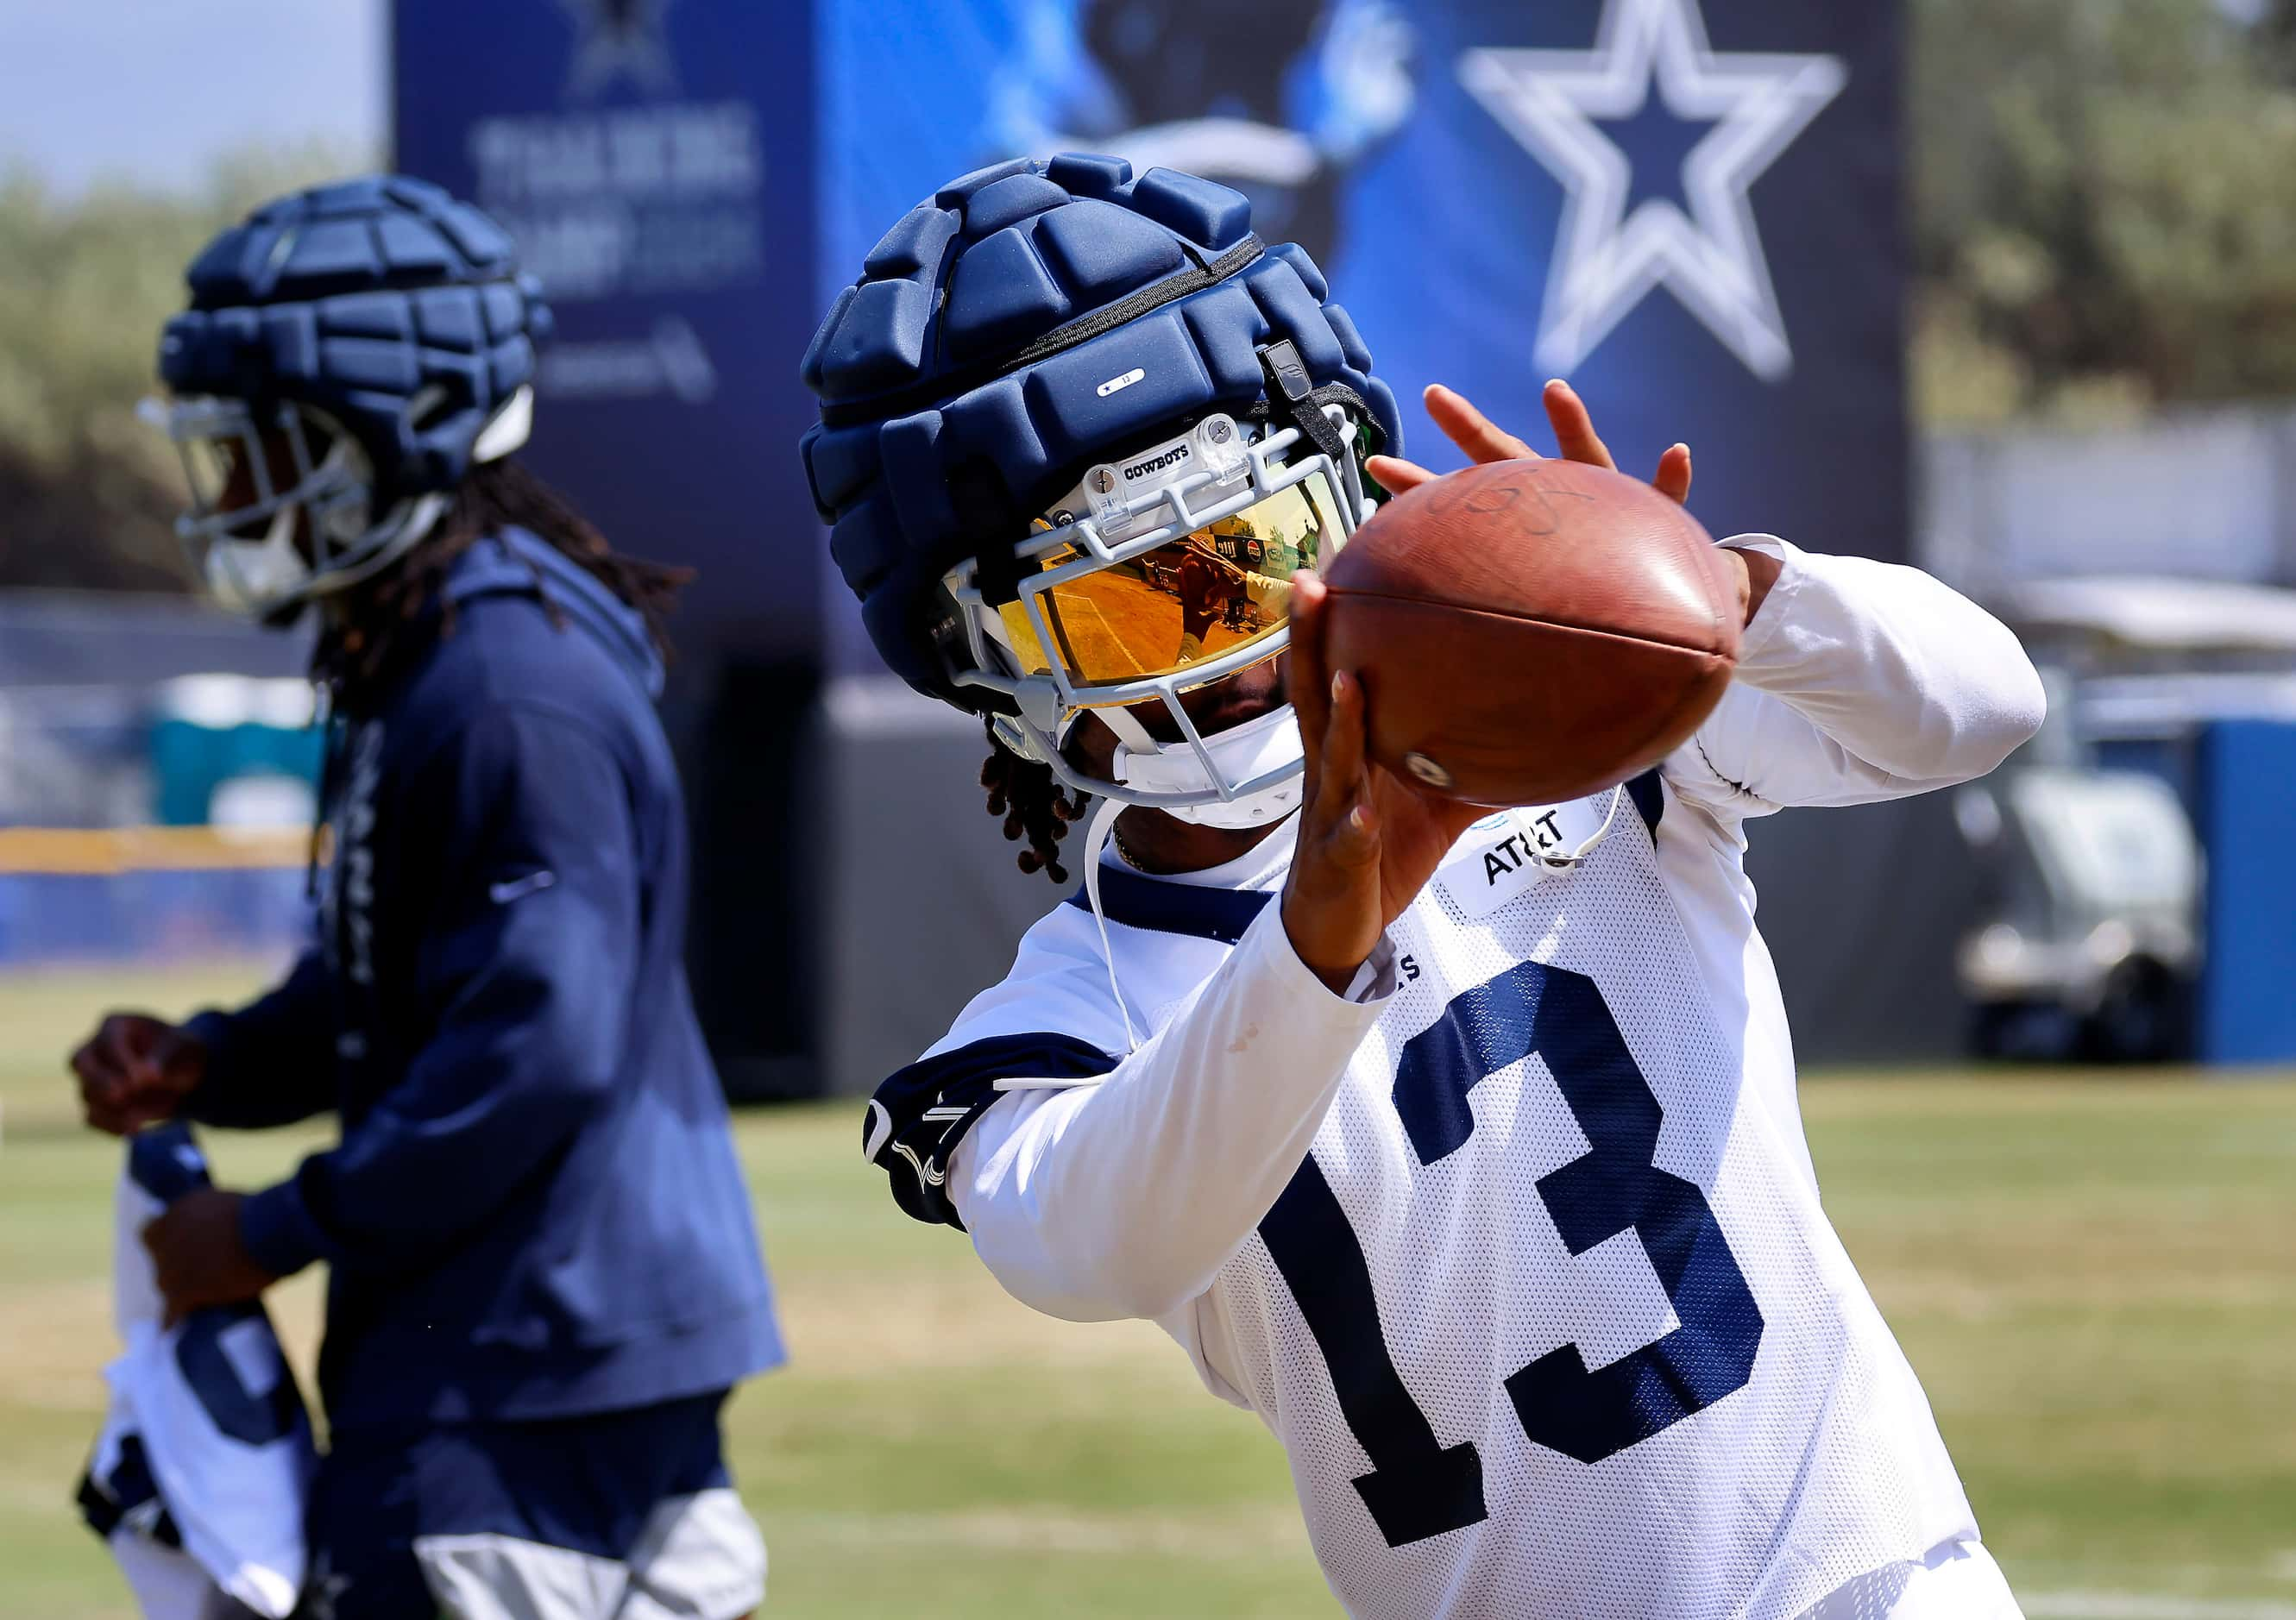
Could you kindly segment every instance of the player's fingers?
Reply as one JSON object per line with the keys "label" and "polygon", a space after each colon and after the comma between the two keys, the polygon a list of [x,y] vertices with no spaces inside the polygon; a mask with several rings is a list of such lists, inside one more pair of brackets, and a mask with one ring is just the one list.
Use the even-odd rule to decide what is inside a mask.
{"label": "player's fingers", "polygon": [[1305,802],[1311,814],[1316,807],[1322,774],[1322,754],[1329,712],[1329,677],[1322,659],[1321,616],[1327,592],[1323,581],[1310,571],[1300,570],[1292,575],[1292,588],[1288,603],[1289,643],[1286,677],[1287,693],[1294,710],[1305,753]]}
{"label": "player's fingers", "polygon": [[73,1054],[70,1066],[77,1078],[86,1121],[92,1126],[111,1134],[126,1135],[140,1123],[135,1117],[137,1087],[131,1078],[111,1067],[90,1043]]}
{"label": "player's fingers", "polygon": [[1330,683],[1330,705],[1322,759],[1323,778],[1332,790],[1360,798],[1365,751],[1365,698],[1362,682],[1349,671],[1333,671]]}
{"label": "player's fingers", "polygon": [[1380,855],[1380,824],[1376,810],[1367,797],[1357,796],[1349,803],[1344,814],[1335,819],[1324,835],[1324,847],[1332,863],[1341,868],[1357,871],[1376,864]]}
{"label": "player's fingers", "polygon": [[1521,459],[1538,459],[1538,453],[1520,438],[1497,428],[1464,397],[1438,383],[1428,387],[1423,397],[1430,416],[1451,441],[1477,463]]}
{"label": "player's fingers", "polygon": [[1686,503],[1693,479],[1692,455],[1686,444],[1677,443],[1663,453],[1652,480],[1653,486],[1662,494],[1679,503]]}
{"label": "player's fingers", "polygon": [[1607,447],[1595,432],[1587,406],[1568,383],[1557,379],[1547,383],[1542,398],[1563,459],[1614,470],[1615,462]]}
{"label": "player's fingers", "polygon": [[1443,801],[1437,814],[1437,824],[1442,829],[1445,848],[1455,843],[1476,822],[1485,818],[1488,813],[1485,807]]}
{"label": "player's fingers", "polygon": [[151,1099],[138,1100],[131,1097],[121,1101],[112,1110],[113,1125],[102,1126],[112,1133],[124,1136],[132,1134],[149,1125],[172,1118],[175,1113],[174,1106],[167,1101]]}
{"label": "player's fingers", "polygon": [[79,1088],[84,1120],[93,1128],[115,1135],[126,1135],[162,1115],[155,1103],[148,1099],[139,1100],[134,1091],[123,1084],[91,1083],[83,1079]]}
{"label": "player's fingers", "polygon": [[1365,470],[1374,480],[1390,495],[1399,495],[1434,479],[1438,475],[1418,464],[1396,457],[1376,454],[1366,461]]}
{"label": "player's fingers", "polygon": [[84,1095],[109,1094],[125,1084],[125,1077],[109,1060],[97,1042],[92,1039],[74,1051],[68,1060],[69,1068],[80,1081]]}
{"label": "player's fingers", "polygon": [[155,1257],[154,1285],[160,1296],[163,1308],[162,1331],[172,1330],[199,1305],[189,1285],[191,1280],[183,1275],[180,1267],[170,1264],[168,1257]]}
{"label": "player's fingers", "polygon": [[138,1084],[160,1078],[158,1068],[151,1061],[142,1031],[135,1019],[116,1015],[106,1019],[100,1027],[94,1042],[105,1061],[130,1084]]}
{"label": "player's fingers", "polygon": [[1341,868],[1354,870],[1377,863],[1380,851],[1379,823],[1365,769],[1365,691],[1359,679],[1348,671],[1335,671],[1332,677],[1329,720],[1323,750],[1322,789],[1315,813],[1328,857]]}

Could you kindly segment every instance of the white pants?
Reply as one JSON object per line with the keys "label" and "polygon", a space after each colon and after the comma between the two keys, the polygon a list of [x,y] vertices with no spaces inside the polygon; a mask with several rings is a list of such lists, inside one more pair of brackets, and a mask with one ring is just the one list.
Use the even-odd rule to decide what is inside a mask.
{"label": "white pants", "polygon": [[761,1534],[732,1489],[714,1489],[661,1503],[627,1561],[607,1559],[496,1534],[416,1537],[414,1550],[443,1614],[455,1620],[732,1620],[762,1605],[767,1556]]}

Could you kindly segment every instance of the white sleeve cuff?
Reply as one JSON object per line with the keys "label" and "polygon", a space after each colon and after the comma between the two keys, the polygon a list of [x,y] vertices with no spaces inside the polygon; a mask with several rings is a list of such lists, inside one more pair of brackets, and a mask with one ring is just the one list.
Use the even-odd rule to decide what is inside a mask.
{"label": "white sleeve cuff", "polygon": [[1393,994],[1398,987],[1395,968],[1396,953],[1389,937],[1383,931],[1372,953],[1358,969],[1343,998],[1351,1002],[1365,1005],[1384,1002]]}
{"label": "white sleeve cuff", "polygon": [[1251,933],[1264,929],[1271,936],[1259,954],[1265,957],[1265,967],[1276,986],[1297,995],[1322,999],[1332,1003],[1374,1007],[1383,1003],[1398,988],[1395,949],[1384,931],[1341,996],[1334,996],[1326,983],[1300,959],[1283,922],[1280,894],[1267,905],[1237,945],[1236,955],[1242,958],[1250,948]]}
{"label": "white sleeve cuff", "polygon": [[1793,657],[1792,648],[1781,648],[1795,601],[1808,573],[1807,552],[1777,536],[1744,533],[1719,542],[1726,549],[1758,552],[1780,562],[1782,566],[1759,610],[1742,629],[1736,675],[1752,685],[1760,686],[1763,668],[1776,662],[1780,653]]}

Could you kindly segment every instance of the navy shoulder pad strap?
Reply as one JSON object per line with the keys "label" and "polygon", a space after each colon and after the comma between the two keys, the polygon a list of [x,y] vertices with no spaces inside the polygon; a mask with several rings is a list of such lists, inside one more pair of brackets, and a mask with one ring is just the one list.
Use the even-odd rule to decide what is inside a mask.
{"label": "navy shoulder pad strap", "polygon": [[906,1214],[922,1222],[964,1228],[944,1187],[948,1157],[974,1122],[1000,1097],[996,1083],[1011,1078],[1081,1080],[1103,1076],[1116,1068],[1118,1059],[1071,1035],[1040,1032],[986,1038],[910,1065],[884,1081],[868,1105],[865,1125],[865,1156],[889,1174],[893,1196]]}
{"label": "navy shoulder pad strap", "polygon": [[[1241,891],[1176,883],[1112,866],[1103,866],[1101,875],[1103,910],[1109,922],[1160,932],[1186,935],[1233,945],[1266,906],[1276,897],[1275,892]],[[1625,791],[1653,839],[1663,812],[1663,790],[1659,771],[1655,767],[1625,783]],[[1089,911],[1089,899],[1081,885],[1065,899],[1069,905]]]}
{"label": "navy shoulder pad strap", "polygon": [[[1275,898],[1275,893],[1225,889],[1172,882],[1104,864],[1101,871],[1102,905],[1107,921],[1153,931],[1188,935],[1231,945],[1236,943],[1267,904]],[[1081,886],[1067,898],[1067,904],[1088,911],[1089,900]]]}
{"label": "navy shoulder pad strap", "polygon": [[1627,794],[1644,821],[1648,831],[1654,839],[1664,806],[1664,793],[1660,771],[1654,767],[1626,783]]}

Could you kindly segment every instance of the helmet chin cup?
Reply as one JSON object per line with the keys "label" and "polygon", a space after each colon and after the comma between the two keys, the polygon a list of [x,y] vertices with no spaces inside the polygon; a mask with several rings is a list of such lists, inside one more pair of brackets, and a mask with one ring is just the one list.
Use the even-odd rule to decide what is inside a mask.
{"label": "helmet chin cup", "polygon": [[[1014,756],[1050,767],[1063,784],[1079,794],[1162,811],[1184,822],[1232,830],[1266,826],[1290,815],[1304,800],[1304,754],[1293,710],[1288,705],[1230,730],[1202,740],[1211,767],[1189,742],[1157,744],[1132,717],[1117,711],[1111,717],[1119,739],[1111,768],[1113,782],[1086,776],[1053,743],[1050,736],[1011,716],[997,716],[993,723],[996,741]],[[1230,785],[1258,780],[1262,786],[1233,792]]]}
{"label": "helmet chin cup", "polygon": [[[1295,714],[1288,705],[1203,740],[1203,751],[1210,756],[1211,769],[1196,749],[1185,741],[1138,749],[1119,740],[1111,771],[1117,784],[1181,821],[1226,830],[1246,830],[1280,821],[1302,803],[1304,753]],[[1261,789],[1230,798],[1208,798],[1191,803],[1169,801],[1219,791],[1222,782],[1245,782],[1280,774],[1280,779]]]}
{"label": "helmet chin cup", "polygon": [[1295,814],[1303,801],[1303,781],[1297,774],[1286,781],[1233,801],[1216,801],[1170,807],[1166,813],[1181,821],[1225,830],[1244,830],[1274,824]]}
{"label": "helmet chin cup", "polygon": [[299,599],[310,585],[310,569],[294,547],[293,534],[299,508],[292,503],[283,504],[272,516],[262,541],[231,538],[213,539],[205,552],[201,569],[209,594],[227,612],[256,618],[277,604]]}

